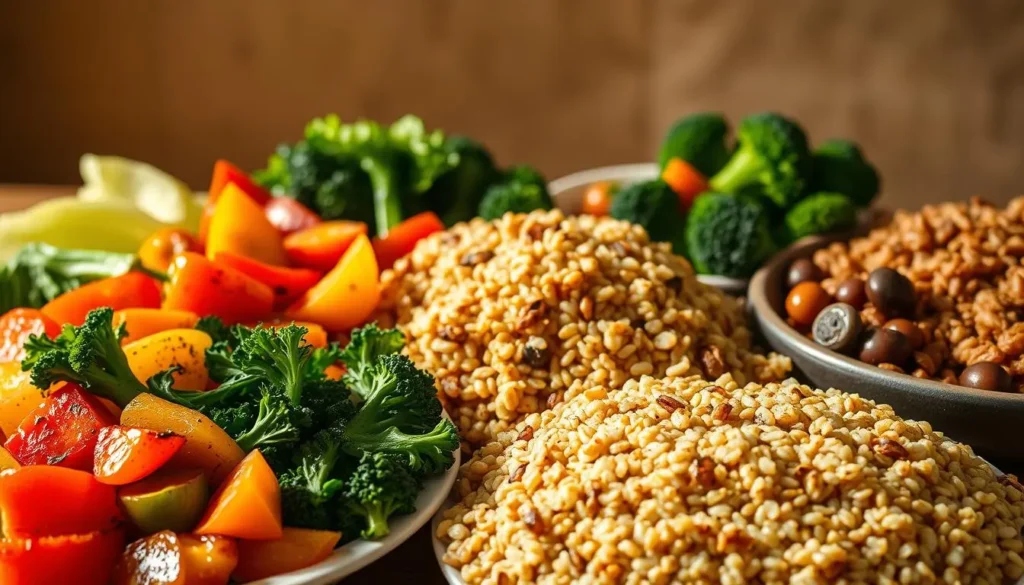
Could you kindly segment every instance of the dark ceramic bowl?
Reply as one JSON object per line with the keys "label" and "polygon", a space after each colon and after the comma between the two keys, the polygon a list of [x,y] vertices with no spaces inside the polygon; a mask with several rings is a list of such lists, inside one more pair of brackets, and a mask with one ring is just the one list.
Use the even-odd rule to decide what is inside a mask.
{"label": "dark ceramic bowl", "polygon": [[1024,462],[1024,395],[970,389],[883,370],[824,348],[803,336],[789,325],[782,316],[785,296],[784,278],[788,267],[795,259],[809,257],[816,250],[837,239],[816,237],[804,240],[776,256],[751,279],[748,295],[748,307],[761,334],[774,350],[791,357],[797,369],[815,386],[821,388],[837,388],[866,397],[877,402],[890,404],[902,418],[928,421],[937,430],[958,441],[972,446],[978,453],[1001,461]]}

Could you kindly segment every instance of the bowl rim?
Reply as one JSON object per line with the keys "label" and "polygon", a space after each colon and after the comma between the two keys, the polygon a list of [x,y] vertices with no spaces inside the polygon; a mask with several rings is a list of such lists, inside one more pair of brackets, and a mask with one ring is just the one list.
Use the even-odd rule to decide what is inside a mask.
{"label": "bowl rim", "polygon": [[999,392],[958,386],[938,381],[919,378],[907,374],[888,371],[864,363],[851,357],[826,349],[806,338],[787,323],[769,302],[767,288],[769,280],[796,259],[808,256],[815,251],[833,242],[843,240],[844,236],[813,236],[796,243],[778,254],[756,272],[751,280],[747,296],[754,317],[762,329],[772,328],[797,350],[803,352],[806,356],[836,369],[841,373],[867,381],[899,380],[903,387],[925,397],[958,398],[968,399],[982,406],[996,408],[1012,405],[1018,408],[1024,399],[1024,394]]}

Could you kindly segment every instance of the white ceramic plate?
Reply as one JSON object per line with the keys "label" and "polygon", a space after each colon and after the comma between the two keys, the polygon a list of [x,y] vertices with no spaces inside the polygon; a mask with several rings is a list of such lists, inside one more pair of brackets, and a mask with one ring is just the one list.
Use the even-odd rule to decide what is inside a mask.
{"label": "white ceramic plate", "polygon": [[337,549],[325,560],[309,568],[252,582],[246,585],[330,585],[376,561],[394,549],[414,534],[436,514],[447,499],[456,478],[460,464],[460,450],[456,450],[454,463],[444,475],[427,481],[416,502],[416,512],[410,515],[401,517],[390,523],[391,533],[380,541],[367,541],[357,540]]}
{"label": "white ceramic plate", "polygon": [[[449,506],[451,502],[446,501],[444,507],[438,509],[431,522],[431,538],[433,550],[441,571],[447,582],[451,585],[467,585],[459,570],[443,562],[443,558],[447,547],[436,537],[436,529],[442,518],[444,510]],[[990,465],[997,474],[1002,475],[1001,471],[990,463]],[[1012,585],[1024,585],[1024,578],[1022,578]]]}

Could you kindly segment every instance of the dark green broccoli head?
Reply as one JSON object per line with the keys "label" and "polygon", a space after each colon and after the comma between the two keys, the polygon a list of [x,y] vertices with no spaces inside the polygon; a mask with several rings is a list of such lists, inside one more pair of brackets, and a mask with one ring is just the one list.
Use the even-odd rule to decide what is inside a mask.
{"label": "dark green broccoli head", "polygon": [[812,192],[832,192],[844,194],[857,206],[865,207],[869,205],[880,191],[880,180],[877,170],[864,156],[859,146],[849,140],[835,139],[823,142],[812,153],[812,165],[811,188]]}
{"label": "dark green broccoli head", "polygon": [[507,168],[502,174],[502,181],[507,183],[514,182],[531,185],[536,185],[542,187],[546,190],[547,182],[545,178],[535,167],[525,164],[520,164]]}
{"label": "dark green broccoli head", "polygon": [[732,154],[727,142],[730,127],[722,114],[710,112],[692,114],[682,118],[671,126],[663,142],[658,159],[660,168],[664,169],[670,159],[676,157],[683,159],[707,177],[712,176],[724,166]]}
{"label": "dark green broccoli head", "polygon": [[390,532],[388,521],[392,516],[415,512],[415,502],[421,487],[420,481],[405,464],[394,458],[381,453],[364,453],[352,474],[345,478],[342,499],[347,512],[362,519],[364,527],[360,536],[365,539],[381,539]]}
{"label": "dark green broccoli head", "polygon": [[553,206],[553,202],[545,186],[517,181],[511,181],[497,184],[490,187],[481,201],[478,212],[479,216],[487,220],[493,220],[501,218],[505,213],[527,213],[537,210],[550,210]]}
{"label": "dark green broccoli head", "polygon": [[628,185],[617,193],[611,204],[610,213],[612,217],[642,226],[648,233],[653,241],[672,243],[674,252],[682,254],[683,246],[682,237],[684,222],[684,216],[680,208],[681,203],[677,194],[665,183],[658,179]]}
{"label": "dark green broccoli head", "polygon": [[773,112],[750,115],[742,121],[737,134],[738,146],[729,161],[709,182],[713,190],[724,193],[737,193],[754,186],[760,187],[760,191],[769,199],[782,208],[788,208],[803,195],[810,172],[811,159],[805,133],[797,123]]}
{"label": "dark green broccoli head", "polygon": [[856,223],[857,208],[846,194],[822,192],[810,195],[798,202],[785,216],[785,240],[789,243],[809,235],[836,232],[852,228]]}
{"label": "dark green broccoli head", "polygon": [[732,195],[717,193],[705,193],[695,200],[686,221],[685,236],[688,256],[698,274],[714,274],[739,278],[749,277],[776,249],[768,217],[764,207],[754,198],[744,195]]}
{"label": "dark green broccoli head", "polygon": [[481,201],[489,186],[497,180],[498,174],[491,155],[483,145],[471,138],[456,136],[447,139],[444,147],[447,152],[454,153],[458,156],[458,164],[440,177],[425,195],[429,208],[440,216],[447,226],[475,217]]}

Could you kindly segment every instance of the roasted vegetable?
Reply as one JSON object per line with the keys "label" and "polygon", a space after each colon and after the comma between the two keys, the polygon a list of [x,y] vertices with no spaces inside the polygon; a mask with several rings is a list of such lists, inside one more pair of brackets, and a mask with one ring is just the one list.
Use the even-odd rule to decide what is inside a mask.
{"label": "roasted vegetable", "polygon": [[682,237],[684,220],[679,196],[662,180],[656,179],[628,185],[621,190],[612,201],[610,211],[612,217],[642,226],[648,233],[652,240],[672,243],[673,249],[676,253],[682,253],[683,245]]}
{"label": "roasted vegetable", "polygon": [[698,274],[712,274],[742,278],[750,276],[776,249],[772,236],[771,227],[764,206],[755,198],[743,195],[731,195],[716,193],[705,193],[696,199],[686,220],[685,239],[687,255]]}
{"label": "roasted vegetable", "polygon": [[670,127],[660,149],[658,159],[660,169],[664,170],[671,158],[677,157],[688,163],[706,177],[713,175],[719,171],[730,158],[731,151],[727,144],[729,125],[722,114],[710,112],[692,114],[681,118]]}
{"label": "roasted vegetable", "polygon": [[844,194],[856,205],[863,207],[868,206],[878,194],[880,189],[880,179],[875,167],[865,159],[861,150],[855,143],[847,140],[833,139],[820,144],[812,153],[812,173],[810,187],[811,192],[832,192]]}
{"label": "roasted vegetable", "polygon": [[839,193],[816,193],[801,200],[791,209],[786,213],[784,221],[784,241],[788,243],[809,235],[826,233],[839,231],[851,228],[855,225],[857,212],[856,207],[847,196]]}

